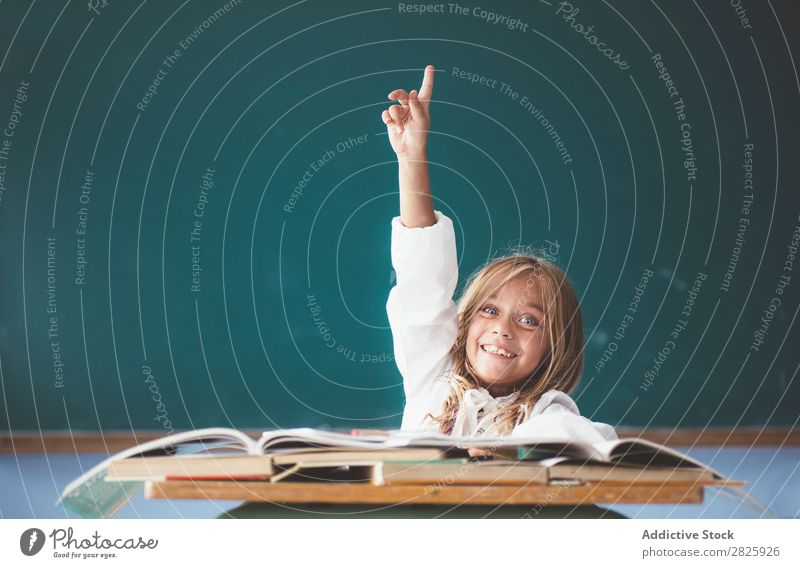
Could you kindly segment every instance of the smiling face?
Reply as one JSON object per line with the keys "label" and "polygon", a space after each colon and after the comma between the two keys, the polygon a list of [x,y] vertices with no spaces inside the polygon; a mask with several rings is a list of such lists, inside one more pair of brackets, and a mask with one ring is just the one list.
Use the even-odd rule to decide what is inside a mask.
{"label": "smiling face", "polygon": [[466,346],[466,355],[478,378],[486,389],[494,396],[509,394],[522,381],[530,376],[550,350],[550,343],[544,321],[543,305],[539,281],[534,277],[520,276],[504,285],[479,306],[468,327]]}

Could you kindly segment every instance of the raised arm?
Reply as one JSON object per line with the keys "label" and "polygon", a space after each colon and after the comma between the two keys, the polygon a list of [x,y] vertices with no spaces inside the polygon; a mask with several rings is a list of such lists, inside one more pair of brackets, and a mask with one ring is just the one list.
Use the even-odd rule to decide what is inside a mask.
{"label": "raised arm", "polygon": [[396,364],[402,376],[406,400],[402,428],[421,428],[426,412],[439,413],[448,385],[442,374],[458,331],[458,313],[452,298],[458,278],[458,272],[455,237],[452,220],[432,207],[425,146],[430,123],[429,106],[432,89],[434,68],[428,65],[418,97],[416,90],[406,93],[402,88],[389,93],[389,98],[400,102],[382,113],[392,147],[398,158],[400,193],[400,216],[392,218],[392,262],[397,278],[396,285],[391,289],[387,303],[387,312],[392,331]]}
{"label": "raised arm", "polygon": [[431,226],[436,223],[430,190],[426,149],[426,145],[430,124],[430,115],[429,110],[434,78],[434,68],[429,64],[425,69],[422,85],[419,91],[413,90],[409,93],[402,89],[392,90],[387,98],[400,102],[383,111],[382,118],[386,125],[391,145],[398,159],[400,198],[400,214],[403,225],[410,228]]}

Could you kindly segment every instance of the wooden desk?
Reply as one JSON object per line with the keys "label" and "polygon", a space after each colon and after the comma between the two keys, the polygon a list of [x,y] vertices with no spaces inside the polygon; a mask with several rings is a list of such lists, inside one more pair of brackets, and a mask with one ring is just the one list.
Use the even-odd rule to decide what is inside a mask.
{"label": "wooden desk", "polygon": [[404,485],[377,486],[363,483],[320,483],[208,481],[180,481],[146,482],[144,495],[149,499],[192,499],[287,503],[296,503],[426,505],[593,505],[599,503],[628,504],[695,504],[703,502],[703,487],[708,486],[743,486],[745,482],[728,480],[702,483],[588,483],[579,486],[547,485],[512,486],[506,485],[477,486],[455,485],[437,487],[421,485]]}

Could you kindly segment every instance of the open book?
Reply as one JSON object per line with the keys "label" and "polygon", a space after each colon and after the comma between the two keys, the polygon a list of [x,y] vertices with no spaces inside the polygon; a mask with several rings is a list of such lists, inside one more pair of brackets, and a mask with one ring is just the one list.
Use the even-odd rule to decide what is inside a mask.
{"label": "open book", "polygon": [[517,458],[521,460],[534,460],[552,467],[559,466],[564,473],[570,471],[572,467],[579,466],[588,466],[601,467],[609,467],[637,469],[672,469],[676,468],[705,471],[711,479],[725,479],[720,473],[700,461],[666,446],[640,438],[623,438],[593,445],[575,442],[541,442],[518,448]]}

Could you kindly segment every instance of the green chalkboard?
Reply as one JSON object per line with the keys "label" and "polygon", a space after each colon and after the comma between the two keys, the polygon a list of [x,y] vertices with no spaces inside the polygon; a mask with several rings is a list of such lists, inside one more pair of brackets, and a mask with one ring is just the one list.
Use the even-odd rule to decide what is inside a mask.
{"label": "green chalkboard", "polygon": [[0,11],[0,425],[11,430],[165,430],[204,427],[399,427],[404,400],[384,304],[394,279],[390,258],[390,220],[398,214],[397,167],[380,116],[390,90],[418,88],[426,64],[437,68],[428,152],[435,207],[454,219],[459,247],[460,293],[467,275],[489,257],[521,242],[541,247],[565,268],[581,298],[586,334],[585,371],[574,396],[583,414],[621,427],[792,427],[800,414],[797,374],[800,207],[798,169],[800,8],[789,0],[762,2],[500,2],[423,4],[390,2],[119,1],[97,2],[1,2]]}

